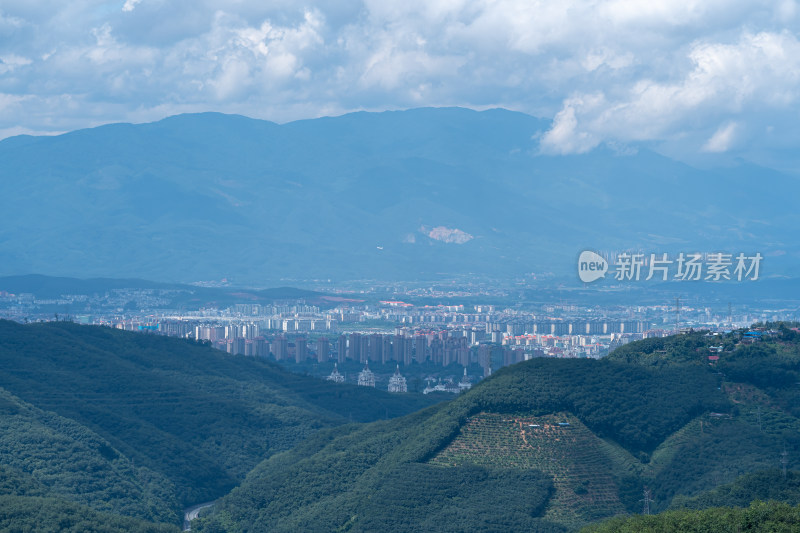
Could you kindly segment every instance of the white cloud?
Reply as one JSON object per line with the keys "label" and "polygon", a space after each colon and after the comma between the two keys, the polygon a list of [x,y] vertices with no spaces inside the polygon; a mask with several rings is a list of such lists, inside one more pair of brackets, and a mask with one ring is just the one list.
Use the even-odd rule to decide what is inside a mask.
{"label": "white cloud", "polygon": [[14,127],[6,129],[0,129],[0,138],[4,138],[22,135],[41,136],[47,136],[58,135],[66,132],[56,131],[40,131],[32,130],[22,127]]}
{"label": "white cloud", "polygon": [[[648,78],[639,80],[613,96],[602,94],[603,105],[598,105],[598,95],[588,99],[573,96],[565,100],[552,129],[544,138],[550,151],[564,153],[585,151],[585,138],[630,141],[647,141],[663,139],[696,129],[701,132],[706,130],[708,121],[719,121],[727,117],[742,117],[748,113],[783,113],[788,109],[796,109],[800,95],[800,41],[790,32],[773,33],[762,32],[757,34],[745,33],[733,44],[695,42],[687,55],[693,67],[683,72],[680,79],[664,82]],[[737,127],[730,123],[713,137],[706,146],[705,151],[727,151]],[[568,128],[559,123],[559,118],[568,112]]]}
{"label": "white cloud", "polygon": [[4,56],[0,56],[0,74],[10,73],[17,69],[31,64],[33,62],[30,59],[12,54]]}
{"label": "white cloud", "polygon": [[209,85],[214,88],[215,95],[218,99],[223,100],[237,96],[247,90],[250,85],[250,70],[248,62],[235,58],[230,57],[223,60],[223,64],[216,78],[209,80]]}
{"label": "white cloud", "polygon": [[[796,1],[778,0],[756,3],[743,0],[563,0],[407,0],[403,2],[372,0],[346,4],[333,0],[311,0],[300,10],[294,1],[142,0],[75,0],[70,2],[7,0],[0,14],[0,93],[18,98],[0,117],[0,131],[62,131],[110,121],[148,120],[187,110],[218,110],[277,120],[289,120],[359,109],[392,109],[425,105],[503,106],[555,119],[551,130],[541,137],[542,149],[550,153],[586,152],[604,142],[619,147],[627,143],[687,139],[687,150],[744,149],[751,133],[772,125],[771,140],[794,128],[800,85],[800,22]],[[722,131],[736,123],[726,141]]]}
{"label": "white cloud", "polygon": [[622,69],[631,66],[634,61],[634,55],[629,52],[620,54],[608,49],[599,49],[588,53],[581,61],[581,65],[588,71],[594,71],[604,66],[613,69]]}
{"label": "white cloud", "polygon": [[730,149],[735,139],[735,135],[737,130],[737,123],[732,122],[719,127],[711,137],[703,146],[703,151],[715,153],[724,152]]}
{"label": "white cloud", "polygon": [[140,3],[142,1],[140,0],[126,0],[123,6],[122,11],[125,12],[131,12],[135,9],[136,5]]}
{"label": "white cloud", "polygon": [[21,95],[6,94],[0,93],[0,112],[9,113],[11,106],[18,106],[28,98],[28,97]]}
{"label": "white cloud", "polygon": [[594,148],[601,142],[600,138],[588,131],[579,131],[576,115],[576,108],[596,108],[602,106],[603,98],[601,95],[571,98],[565,102],[564,108],[556,114],[551,129],[542,137],[541,146],[544,153],[557,154],[584,153]]}

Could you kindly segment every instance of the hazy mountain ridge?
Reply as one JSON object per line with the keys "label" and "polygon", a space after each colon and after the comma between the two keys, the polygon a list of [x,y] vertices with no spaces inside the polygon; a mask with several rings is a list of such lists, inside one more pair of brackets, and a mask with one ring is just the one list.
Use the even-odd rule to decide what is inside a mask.
{"label": "hazy mountain ridge", "polygon": [[[502,276],[545,270],[571,274],[576,253],[585,248],[616,250],[639,247],[653,252],[677,249],[775,252],[786,254],[775,263],[796,261],[796,246],[787,231],[799,222],[790,201],[800,193],[798,180],[748,165],[712,171],[701,171],[644,149],[627,156],[602,148],[589,154],[559,157],[539,155],[536,137],[550,126],[547,121],[500,109],[478,112],[453,107],[378,113],[362,113],[283,124],[219,114],[180,115],[147,125],[115,124],[54,137],[14,138],[0,142],[2,227],[0,231],[2,275],[35,272],[57,275],[135,277],[181,281],[227,278],[251,282],[282,279],[382,277],[389,280],[470,272]],[[462,242],[439,242],[426,234],[439,226],[475,237]]]}
{"label": "hazy mountain ridge", "polygon": [[127,289],[140,289],[163,292],[170,300],[167,305],[174,307],[191,304],[200,307],[203,303],[212,302],[219,306],[225,303],[240,303],[244,301],[251,303],[261,303],[305,298],[310,301],[319,302],[324,293],[290,287],[279,287],[264,289],[254,289],[238,287],[210,287],[171,283],[163,283],[137,279],[94,278],[88,279],[58,277],[31,274],[15,276],[0,276],[0,291],[18,295],[22,293],[32,294],[39,298],[57,298],[63,295],[91,295]]}

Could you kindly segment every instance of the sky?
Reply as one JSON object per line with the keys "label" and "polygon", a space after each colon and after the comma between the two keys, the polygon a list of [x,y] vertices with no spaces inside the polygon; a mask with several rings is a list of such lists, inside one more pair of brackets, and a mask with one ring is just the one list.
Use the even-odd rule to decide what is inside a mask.
{"label": "sky", "polygon": [[644,145],[684,159],[721,155],[777,165],[794,157],[800,138],[800,7],[795,1],[567,0],[365,0],[360,2],[265,0],[0,0],[0,138],[21,134],[52,134],[113,122],[147,122],[184,112],[218,111],[283,122],[362,110],[376,111],[427,106],[502,107],[553,120],[552,127],[536,139],[542,153],[575,155],[606,146],[623,151]]}

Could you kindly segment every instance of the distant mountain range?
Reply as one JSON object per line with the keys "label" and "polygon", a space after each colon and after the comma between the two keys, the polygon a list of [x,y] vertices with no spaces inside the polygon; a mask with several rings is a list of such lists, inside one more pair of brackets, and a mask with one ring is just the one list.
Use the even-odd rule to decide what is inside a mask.
{"label": "distant mountain range", "polygon": [[59,298],[63,295],[84,295],[103,294],[110,291],[125,289],[138,289],[164,291],[169,293],[168,303],[164,306],[174,308],[190,306],[199,307],[206,305],[222,305],[245,302],[254,303],[270,303],[275,301],[305,299],[316,304],[327,303],[324,293],[289,287],[281,287],[255,290],[238,287],[210,287],[171,283],[161,283],[138,279],[125,279],[103,278],[82,279],[63,277],[54,277],[35,274],[0,277],[0,291],[16,294],[32,294],[38,298]]}
{"label": "distant mountain range", "polygon": [[362,113],[283,124],[215,113],[175,116],[149,125],[114,124],[53,137],[16,136],[0,143],[0,275],[36,272],[57,276],[146,278],[172,282],[228,278],[241,283],[272,283],[320,278],[404,280],[469,275],[509,277],[532,273],[574,276],[576,257],[584,249],[612,252],[631,248],[653,252],[762,252],[766,274],[793,274],[800,260],[800,244],[792,234],[800,223],[795,203],[800,194],[797,178],[747,164],[712,170],[697,169],[645,149],[623,155],[607,148],[576,156],[541,156],[537,138],[551,122],[501,109],[479,112],[457,108],[427,108],[396,112]]}

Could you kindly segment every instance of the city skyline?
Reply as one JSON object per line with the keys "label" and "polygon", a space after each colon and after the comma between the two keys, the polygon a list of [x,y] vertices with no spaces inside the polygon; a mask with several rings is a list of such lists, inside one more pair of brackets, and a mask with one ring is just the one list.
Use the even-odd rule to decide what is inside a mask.
{"label": "city skyline", "polygon": [[800,524],[797,459],[800,455],[800,130],[800,0],[404,0],[271,0],[0,0],[0,529],[27,531],[275,532],[576,531],[788,530]]}

